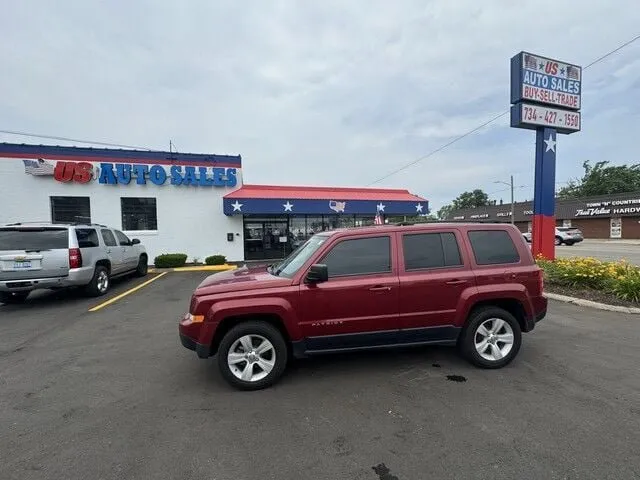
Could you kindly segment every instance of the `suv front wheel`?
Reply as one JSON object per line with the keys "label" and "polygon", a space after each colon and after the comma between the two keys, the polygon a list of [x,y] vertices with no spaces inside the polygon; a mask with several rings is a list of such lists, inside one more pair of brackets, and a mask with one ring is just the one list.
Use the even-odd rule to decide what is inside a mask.
{"label": "suv front wheel", "polygon": [[248,322],[237,325],[227,332],[220,343],[217,355],[218,366],[222,375],[228,383],[237,388],[244,390],[256,390],[268,387],[274,384],[283,374],[287,363],[287,346],[281,333],[268,323],[260,322]]}
{"label": "suv front wheel", "polygon": [[474,365],[484,368],[500,368],[511,362],[517,354],[521,345],[521,329],[519,323],[512,314],[498,307],[486,307],[477,310],[472,314],[462,334],[460,346],[465,357]]}

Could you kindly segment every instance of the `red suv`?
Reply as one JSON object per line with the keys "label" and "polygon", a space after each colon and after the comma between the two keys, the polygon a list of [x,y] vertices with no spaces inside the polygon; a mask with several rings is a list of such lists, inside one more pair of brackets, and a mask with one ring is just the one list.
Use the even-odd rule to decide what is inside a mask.
{"label": "red suv", "polygon": [[416,226],[382,226],[341,230],[316,234],[278,265],[255,268],[246,267],[210,276],[199,285],[192,296],[189,311],[179,323],[181,343],[204,359],[217,354],[220,372],[228,382],[241,389],[259,389],[271,385],[281,377],[291,355],[298,358],[327,353],[402,346],[431,345],[457,345],[468,360],[482,368],[500,368],[512,361],[520,349],[522,332],[529,332],[546,314],[547,300],[543,295],[543,277],[519,231],[511,225],[481,224],[434,224]]}

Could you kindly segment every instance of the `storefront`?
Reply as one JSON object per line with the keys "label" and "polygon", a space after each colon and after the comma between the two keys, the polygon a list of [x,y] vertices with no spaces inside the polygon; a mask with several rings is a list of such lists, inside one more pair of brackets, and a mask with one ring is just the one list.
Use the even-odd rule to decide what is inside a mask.
{"label": "storefront", "polygon": [[[581,229],[585,238],[614,239],[640,239],[640,192],[629,193],[576,199],[556,200],[556,226],[575,227]],[[446,220],[457,222],[511,222],[511,204],[503,204],[452,211]],[[514,222],[522,232],[530,231],[532,226],[533,206],[532,202],[514,203]]]}
{"label": "storefront", "polygon": [[428,213],[428,202],[424,199],[412,194],[405,190],[384,189],[270,186],[258,185],[244,185],[243,187],[224,196],[224,214],[232,216],[242,216],[245,250],[245,259],[250,260],[282,257],[294,249],[315,233],[340,228],[373,225],[376,214],[413,216]]}
{"label": "storefront", "polygon": [[73,223],[88,222],[106,224],[142,241],[152,258],[161,253],[186,253],[192,262],[213,254],[222,254],[232,261],[281,258],[314,233],[337,228],[373,224],[375,215],[412,215],[428,213],[428,201],[405,190],[243,185],[241,156],[237,156],[31,145],[0,143],[0,223],[47,221]]}

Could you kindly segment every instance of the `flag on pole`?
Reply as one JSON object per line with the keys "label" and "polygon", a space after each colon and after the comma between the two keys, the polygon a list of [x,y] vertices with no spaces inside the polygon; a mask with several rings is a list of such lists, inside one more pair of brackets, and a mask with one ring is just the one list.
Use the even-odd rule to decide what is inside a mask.
{"label": "flag on pole", "polygon": [[382,217],[380,213],[377,213],[374,219],[374,224],[377,225],[383,225],[383,221]]}

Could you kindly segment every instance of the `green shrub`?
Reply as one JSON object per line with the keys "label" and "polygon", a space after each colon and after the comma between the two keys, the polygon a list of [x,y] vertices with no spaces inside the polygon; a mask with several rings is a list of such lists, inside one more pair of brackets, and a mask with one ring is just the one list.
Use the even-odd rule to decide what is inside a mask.
{"label": "green shrub", "polygon": [[181,267],[185,265],[187,258],[187,254],[177,253],[173,253],[169,254],[162,254],[154,258],[154,266],[157,268],[172,268]]}
{"label": "green shrub", "polygon": [[226,257],[223,255],[214,255],[207,257],[205,260],[206,265],[222,265],[226,264]]}
{"label": "green shrub", "polygon": [[566,259],[558,259],[552,262],[538,257],[537,262],[544,272],[545,280],[549,285],[556,285],[599,290],[608,292],[623,300],[640,302],[640,269],[624,261],[608,262],[588,257],[584,258],[577,257]]}
{"label": "green shrub", "polygon": [[640,302],[640,272],[636,269],[632,269],[630,268],[626,275],[622,275],[617,278],[612,280],[609,286],[610,291],[619,298],[627,301]]}

